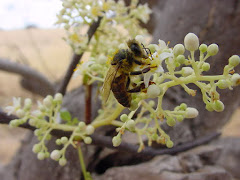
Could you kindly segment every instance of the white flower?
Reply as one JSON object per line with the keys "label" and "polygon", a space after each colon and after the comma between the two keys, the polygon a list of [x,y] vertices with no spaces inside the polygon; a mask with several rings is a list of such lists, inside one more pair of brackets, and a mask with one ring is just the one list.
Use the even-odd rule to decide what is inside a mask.
{"label": "white flower", "polygon": [[19,98],[13,97],[13,106],[8,106],[4,109],[6,109],[6,111],[8,111],[7,115],[10,115],[15,112],[20,108],[21,108],[21,98]]}
{"label": "white flower", "polygon": [[88,71],[89,66],[95,63],[92,61],[88,61],[86,62],[85,62],[77,66],[76,70],[74,72],[73,77],[78,77],[76,76],[82,75]]}

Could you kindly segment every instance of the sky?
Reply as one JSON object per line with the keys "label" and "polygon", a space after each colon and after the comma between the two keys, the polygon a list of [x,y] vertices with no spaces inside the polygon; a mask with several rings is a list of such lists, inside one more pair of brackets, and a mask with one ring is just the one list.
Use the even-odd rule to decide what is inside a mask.
{"label": "sky", "polygon": [[36,25],[37,27],[44,28],[52,28],[57,27],[53,25],[57,21],[56,14],[58,13],[62,6],[60,5],[62,4],[61,0],[0,0],[0,29],[7,30],[22,29],[29,25]]}

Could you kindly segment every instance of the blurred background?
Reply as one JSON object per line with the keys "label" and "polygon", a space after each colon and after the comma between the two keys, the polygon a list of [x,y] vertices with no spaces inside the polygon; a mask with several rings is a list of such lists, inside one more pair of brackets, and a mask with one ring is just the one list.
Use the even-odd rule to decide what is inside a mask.
{"label": "blurred background", "polygon": [[[70,60],[72,53],[71,49],[63,39],[66,32],[53,24],[57,21],[56,14],[61,8],[61,0],[17,0],[0,0],[0,59],[16,62],[26,65],[42,73],[52,81],[57,82],[63,75]],[[15,74],[0,71],[0,81],[1,85],[0,92],[0,107],[2,108],[11,104],[13,96],[26,98],[27,97],[34,99],[36,101],[41,97],[24,90],[19,83],[21,79]],[[8,163],[14,155],[27,131],[19,128],[10,129],[7,125],[0,125],[0,164],[4,165]],[[240,121],[237,120],[240,115],[240,110],[237,110],[233,115],[231,120],[225,127],[223,131],[223,136],[240,136]],[[70,87],[75,87],[79,84],[79,80],[75,79],[72,83]]]}

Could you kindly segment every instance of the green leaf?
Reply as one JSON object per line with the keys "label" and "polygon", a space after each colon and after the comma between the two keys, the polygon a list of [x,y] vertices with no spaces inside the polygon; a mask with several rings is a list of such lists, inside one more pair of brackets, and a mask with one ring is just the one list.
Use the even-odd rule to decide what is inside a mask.
{"label": "green leaf", "polygon": [[70,120],[71,122],[71,118],[72,118],[70,113],[67,111],[61,111],[60,114],[61,119],[62,119],[69,122]]}

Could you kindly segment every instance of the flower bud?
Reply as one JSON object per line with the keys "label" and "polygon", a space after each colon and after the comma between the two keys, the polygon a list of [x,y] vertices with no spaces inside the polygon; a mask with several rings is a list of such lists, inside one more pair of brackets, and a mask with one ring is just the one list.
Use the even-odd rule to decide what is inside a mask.
{"label": "flower bud", "polygon": [[185,36],[184,41],[185,48],[189,51],[196,51],[198,49],[199,45],[199,38],[193,33],[189,33]]}
{"label": "flower bud", "polygon": [[30,108],[32,104],[32,100],[30,98],[26,98],[28,99],[25,99],[24,104],[25,108],[29,108],[28,109]]}
{"label": "flower bud", "polygon": [[177,60],[178,63],[183,64],[184,64],[185,60],[185,56],[183,55],[178,55],[176,60]]}
{"label": "flower bud", "polygon": [[88,125],[86,128],[86,134],[89,135],[93,134],[95,129],[92,125]]}
{"label": "flower bud", "polygon": [[24,110],[20,109],[19,108],[16,112],[16,114],[19,118],[23,118],[25,115],[25,114]]}
{"label": "flower bud", "polygon": [[59,150],[56,150],[52,151],[50,157],[52,158],[50,159],[57,160],[61,157],[61,154]]}
{"label": "flower bud", "polygon": [[210,64],[208,63],[204,63],[202,66],[202,70],[204,71],[208,71],[210,68]]}
{"label": "flower bud", "polygon": [[199,50],[203,53],[207,51],[207,45],[205,44],[201,44],[199,48]]}
{"label": "flower bud", "polygon": [[66,144],[68,142],[68,138],[64,136],[65,137],[61,137],[60,142],[61,140],[61,144]]}
{"label": "flower bud", "polygon": [[79,122],[78,125],[80,129],[84,129],[86,126],[87,125],[83,122]]}
{"label": "flower bud", "polygon": [[220,80],[215,84],[217,85],[219,89],[226,89],[228,86],[228,84],[226,80],[222,79]]}
{"label": "flower bud", "polygon": [[41,145],[39,144],[35,144],[32,149],[33,152],[35,153],[39,153],[41,150]]}
{"label": "flower bud", "polygon": [[183,67],[182,70],[182,74],[185,78],[186,77],[193,74],[194,70],[190,67]]}
{"label": "flower bud", "polygon": [[129,109],[131,111],[135,111],[138,107],[138,102],[135,100],[131,102],[131,105]]}
{"label": "flower bud", "polygon": [[44,152],[40,152],[37,154],[37,158],[40,160],[46,159],[45,158],[45,153]]}
{"label": "flower bud", "polygon": [[174,144],[171,140],[168,140],[166,144],[166,145],[168,148],[172,148]]}
{"label": "flower bud", "polygon": [[240,84],[240,75],[236,73],[231,77],[231,79],[233,86],[236,86]]}
{"label": "flower bud", "polygon": [[65,158],[61,158],[59,161],[59,165],[61,166],[65,166],[67,162]]}
{"label": "flower bud", "polygon": [[222,112],[224,109],[224,105],[220,100],[216,100],[213,105],[213,109],[218,112]]}
{"label": "flower bud", "polygon": [[208,55],[213,56],[217,54],[219,50],[218,45],[216,44],[212,44],[208,46],[207,51]]}
{"label": "flower bud", "polygon": [[176,123],[175,119],[171,117],[169,117],[168,119],[167,117],[167,122],[168,126],[174,126]]}
{"label": "flower bud", "polygon": [[128,114],[123,114],[120,116],[120,120],[123,122],[125,122],[129,119],[127,115]]}
{"label": "flower bud", "polygon": [[85,144],[91,144],[92,142],[92,138],[90,137],[86,137],[83,139]]}
{"label": "flower bud", "polygon": [[58,94],[55,94],[54,99],[60,102],[62,101],[63,97],[64,96],[60,93],[56,93]]}
{"label": "flower bud", "polygon": [[176,56],[184,54],[185,50],[184,46],[182,44],[178,44],[174,46],[173,50],[173,54]]}
{"label": "flower bud", "polygon": [[16,127],[20,125],[18,120],[11,120],[9,124],[10,127]]}
{"label": "flower bud", "polygon": [[56,142],[57,145],[61,145],[62,143],[61,144],[61,139],[57,139]]}
{"label": "flower bud", "polygon": [[161,89],[160,91],[160,87],[155,84],[150,85],[147,89],[147,96],[150,98],[154,98],[160,95]]}
{"label": "flower bud", "polygon": [[230,57],[229,60],[229,65],[234,66],[232,67],[236,67],[240,62],[240,57],[238,55],[234,55]]}
{"label": "flower bud", "polygon": [[122,141],[120,136],[118,135],[116,136],[114,136],[112,140],[113,145],[114,147],[118,147],[121,143],[121,141]]}
{"label": "flower bud", "polygon": [[129,120],[128,122],[127,120],[126,126],[130,131],[134,131],[135,129],[135,121],[133,120]]}
{"label": "flower bud", "polygon": [[152,100],[150,100],[149,103],[150,106],[153,107],[155,106],[155,102]]}
{"label": "flower bud", "polygon": [[187,106],[187,104],[185,103],[181,103],[180,106],[181,111],[182,110],[186,110]]}
{"label": "flower bud", "polygon": [[185,118],[193,118],[197,117],[199,112],[198,111],[198,110],[194,108],[188,107],[186,110]]}

